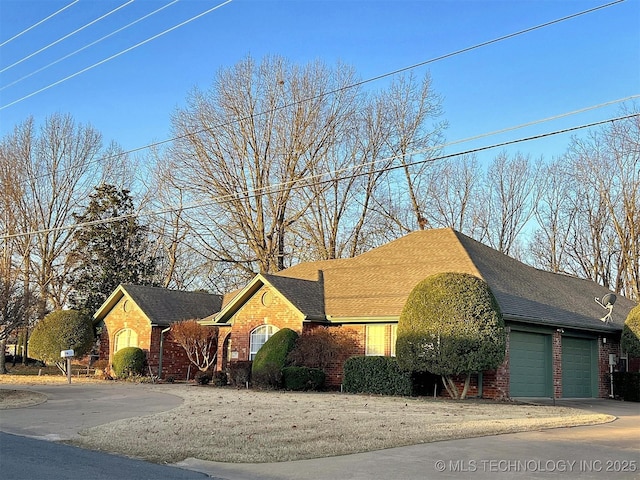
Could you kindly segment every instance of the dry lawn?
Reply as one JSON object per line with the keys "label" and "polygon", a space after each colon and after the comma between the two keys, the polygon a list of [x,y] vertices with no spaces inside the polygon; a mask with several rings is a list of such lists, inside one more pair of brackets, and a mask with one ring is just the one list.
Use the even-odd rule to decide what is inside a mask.
{"label": "dry lawn", "polygon": [[[10,374],[0,375],[0,385],[9,384],[14,384],[27,385],[31,386],[36,385],[64,384],[68,382],[67,377],[59,373],[54,374],[32,375],[14,375]],[[105,381],[95,376],[78,375],[74,374],[72,377],[72,383],[98,383]]]}
{"label": "dry lawn", "polygon": [[0,389],[0,410],[6,409],[27,407],[36,405],[43,403],[47,400],[47,396],[41,393],[21,390]]}
{"label": "dry lawn", "polygon": [[603,423],[613,420],[612,416],[587,414],[582,411],[568,408],[496,403],[470,400],[462,402],[421,398],[407,398],[327,393],[303,393],[269,392],[183,385],[154,385],[148,387],[160,392],[178,395],[185,400],[180,407],[163,413],[115,422],[81,431],[81,438],[72,442],[80,446],[138,457],[161,463],[174,463],[189,457],[222,462],[274,462],[340,455],[442,440],[550,428]]}

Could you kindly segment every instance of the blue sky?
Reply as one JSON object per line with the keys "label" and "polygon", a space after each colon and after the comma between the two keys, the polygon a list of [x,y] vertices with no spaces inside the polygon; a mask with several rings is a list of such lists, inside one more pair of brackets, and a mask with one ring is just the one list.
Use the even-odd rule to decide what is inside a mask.
{"label": "blue sky", "polygon": [[[9,84],[171,2],[167,0],[136,0],[97,23],[9,69],[12,64],[127,2],[123,0],[80,0],[65,11],[0,47],[0,122],[0,136],[31,115],[39,122],[54,112],[70,113],[77,121],[90,123],[104,134],[105,143],[114,140],[127,150],[170,138],[170,114],[185,101],[188,91],[195,86],[207,89],[218,69],[232,66],[249,54],[257,59],[273,53],[299,63],[320,59],[331,65],[338,61],[352,65],[363,80],[607,3],[603,1],[563,0],[442,1],[288,0],[235,0],[204,16],[89,71],[8,107],[2,107],[212,8],[224,1],[182,0],[134,26],[17,83]],[[435,90],[444,97],[444,119],[448,120],[447,141],[454,141],[640,93],[640,0],[627,1],[589,14],[415,69],[417,76],[430,70]],[[1,0],[0,5],[0,45],[74,0]],[[610,118],[620,112],[613,106],[447,149],[451,152]],[[570,138],[566,135],[519,145],[517,149],[547,158],[561,154]],[[384,88],[388,79],[369,83],[367,88]]]}

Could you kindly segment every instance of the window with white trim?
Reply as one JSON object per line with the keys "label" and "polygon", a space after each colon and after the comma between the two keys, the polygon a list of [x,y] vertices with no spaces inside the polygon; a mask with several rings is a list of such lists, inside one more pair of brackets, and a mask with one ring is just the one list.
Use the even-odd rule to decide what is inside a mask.
{"label": "window with white trim", "polygon": [[250,337],[250,349],[249,360],[254,360],[256,354],[262,346],[269,338],[279,330],[278,328],[272,325],[263,325],[256,328],[251,332]]}
{"label": "window with white trim", "polygon": [[367,356],[385,356],[385,345],[387,325],[366,325],[366,348],[365,352]]}
{"label": "window with white trim", "polygon": [[392,324],[390,327],[390,356],[395,358],[396,354],[397,331],[397,324]]}
{"label": "window with white trim", "polygon": [[138,347],[138,337],[137,333],[133,330],[129,328],[125,328],[116,333],[114,341],[114,353],[118,351],[123,348],[130,347]]}

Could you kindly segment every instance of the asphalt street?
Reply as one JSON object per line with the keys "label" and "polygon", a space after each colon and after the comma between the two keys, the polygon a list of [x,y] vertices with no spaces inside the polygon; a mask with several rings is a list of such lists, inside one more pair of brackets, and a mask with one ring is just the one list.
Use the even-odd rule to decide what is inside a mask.
{"label": "asphalt street", "polygon": [[171,466],[159,465],[125,457],[87,450],[59,443],[8,434],[0,432],[0,477],[4,480],[166,480],[199,480],[210,478],[208,475]]}
{"label": "asphalt street", "polygon": [[601,399],[563,400],[556,404],[616,416],[617,420],[602,425],[555,429],[446,441],[336,457],[289,462],[261,464],[227,464],[190,458],[176,464],[181,470],[118,456],[84,450],[53,442],[37,441],[72,439],[82,429],[119,419],[145,415],[173,408],[181,403],[181,399],[171,394],[171,386],[161,393],[140,385],[123,385],[19,386],[2,384],[0,388],[32,389],[48,396],[47,402],[31,407],[0,411],[0,432],[29,437],[25,438],[4,435],[0,436],[0,478],[25,480],[52,479],[125,479],[204,478],[199,472],[214,478],[233,480],[269,479],[276,480],[317,480],[334,479],[357,480],[386,478],[399,479],[549,479],[640,479],[640,404]]}

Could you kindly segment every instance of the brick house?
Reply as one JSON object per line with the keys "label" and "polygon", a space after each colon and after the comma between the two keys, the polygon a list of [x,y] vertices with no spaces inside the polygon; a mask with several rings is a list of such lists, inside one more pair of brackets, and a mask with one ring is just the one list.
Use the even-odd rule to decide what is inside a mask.
{"label": "brick house", "polygon": [[[353,258],[302,263],[272,275],[257,274],[245,288],[224,296],[221,311],[214,311],[201,323],[220,327],[219,369],[229,362],[251,360],[262,344],[279,329],[287,327],[299,332],[320,326],[348,329],[356,334],[359,343],[353,355],[394,355],[397,323],[406,299],[415,285],[429,275],[446,272],[458,272],[476,275],[488,283],[502,310],[508,333],[505,361],[495,371],[481,372],[473,379],[469,394],[496,399],[515,397],[605,397],[609,395],[610,354],[618,369],[624,358],[619,342],[623,324],[634,302],[619,296],[609,323],[601,320],[606,312],[593,300],[610,292],[606,289],[588,280],[537,270],[451,229],[435,229],[415,232]],[[337,365],[328,375],[329,385],[338,386],[342,380],[342,365]]]}
{"label": "brick house", "polygon": [[183,348],[172,340],[169,329],[172,323],[183,320],[204,318],[212,312],[221,310],[222,296],[198,292],[185,292],[156,287],[132,285],[120,285],[108,298],[94,315],[94,321],[102,323],[104,327],[101,332],[99,358],[108,360],[110,366],[114,353],[125,347],[134,346],[143,349],[146,353],[148,366],[153,374],[165,378],[172,376],[178,379],[185,379],[190,372],[192,377],[196,372],[192,368]]}

